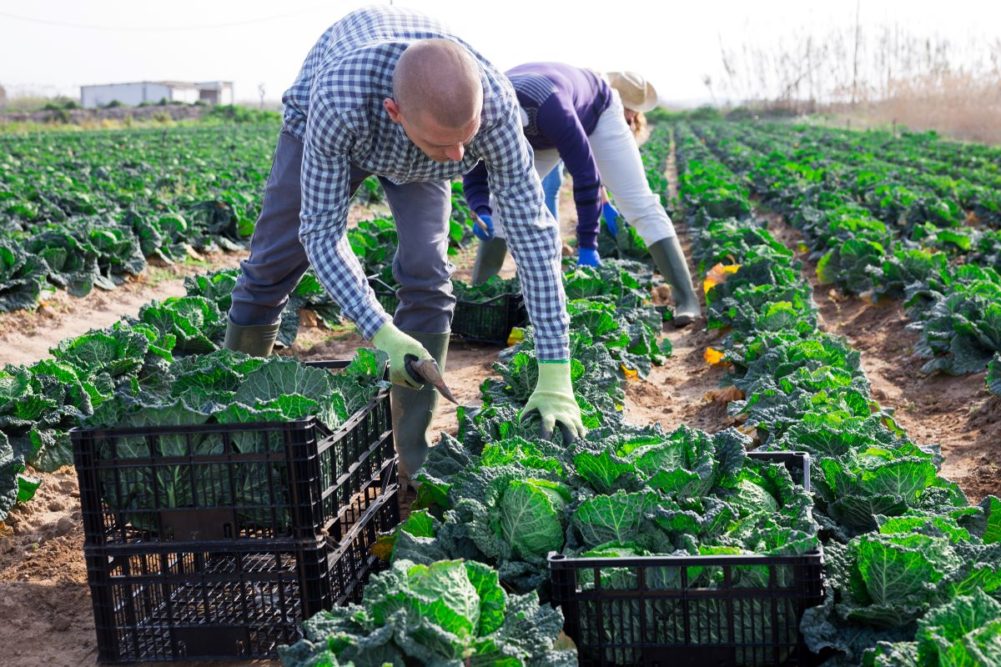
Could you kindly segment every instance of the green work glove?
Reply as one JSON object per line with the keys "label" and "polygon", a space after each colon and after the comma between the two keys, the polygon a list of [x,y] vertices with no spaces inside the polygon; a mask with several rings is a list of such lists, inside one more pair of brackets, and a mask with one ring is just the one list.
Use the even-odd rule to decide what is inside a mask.
{"label": "green work glove", "polygon": [[549,438],[558,422],[566,434],[573,438],[583,438],[586,434],[579,407],[574,396],[571,380],[571,370],[569,361],[540,361],[536,388],[526,404],[522,415],[534,409],[539,411],[542,418],[543,437]]}
{"label": "green work glove", "polygon": [[396,385],[406,386],[415,389],[420,389],[423,385],[410,375],[405,368],[406,356],[411,355],[418,360],[432,358],[430,354],[420,342],[400,330],[391,321],[385,323],[377,332],[372,339],[374,345],[389,356],[390,363],[389,374],[390,381]]}

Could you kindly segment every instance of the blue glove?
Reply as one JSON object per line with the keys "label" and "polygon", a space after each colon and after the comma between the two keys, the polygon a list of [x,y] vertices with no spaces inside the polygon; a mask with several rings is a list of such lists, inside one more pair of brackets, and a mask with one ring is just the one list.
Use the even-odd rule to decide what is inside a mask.
{"label": "blue glove", "polygon": [[602,208],[602,214],[604,218],[607,229],[613,238],[617,236],[618,228],[617,224],[619,216],[618,212],[611,203],[606,202]]}
{"label": "blue glove", "polygon": [[491,240],[494,236],[494,228],[491,215],[485,214],[481,214],[478,216],[479,222],[474,219],[472,230],[475,236],[482,241]]}
{"label": "blue glove", "polygon": [[582,248],[578,248],[578,258],[577,262],[578,266],[584,266],[597,267],[601,266],[601,261],[597,250],[595,249],[580,247]]}

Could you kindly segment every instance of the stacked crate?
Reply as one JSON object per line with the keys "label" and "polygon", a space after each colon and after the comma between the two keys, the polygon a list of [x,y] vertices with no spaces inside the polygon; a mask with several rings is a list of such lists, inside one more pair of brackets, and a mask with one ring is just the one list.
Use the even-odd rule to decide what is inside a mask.
{"label": "stacked crate", "polygon": [[[299,640],[301,621],[324,609],[358,599],[367,577],[381,564],[371,551],[377,535],[399,523],[396,469],[388,390],[384,390],[333,433],[314,419],[294,422],[76,430],[72,432],[85,530],[85,550],[101,662],[275,657],[278,646]],[[347,362],[318,362],[322,367],[342,368]]]}

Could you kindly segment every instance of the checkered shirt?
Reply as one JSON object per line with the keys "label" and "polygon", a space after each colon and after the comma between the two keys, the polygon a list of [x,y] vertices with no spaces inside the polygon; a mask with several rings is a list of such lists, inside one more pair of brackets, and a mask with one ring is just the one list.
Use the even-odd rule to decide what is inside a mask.
{"label": "checkered shirt", "polygon": [[[385,6],[352,12],[327,30],[309,53],[296,80],[283,96],[285,130],[304,140],[301,174],[302,197],[300,239],[322,284],[366,338],[371,338],[390,317],[378,302],[345,236],[350,201],[350,175],[351,165],[398,183],[450,180],[461,176],[482,160],[490,170],[489,188],[494,192],[523,287],[528,312],[535,327],[538,357],[544,361],[569,358],[568,318],[560,269],[561,251],[558,226],[543,204],[542,188],[533,166],[532,151],[523,135],[518,103],[511,84],[483,57],[439,23],[411,10]],[[411,42],[440,37],[464,45],[480,64],[484,95],[480,130],[467,146],[462,162],[434,162],[409,140],[401,126],[392,122],[383,106],[383,99],[392,96],[392,75],[398,58]]]}

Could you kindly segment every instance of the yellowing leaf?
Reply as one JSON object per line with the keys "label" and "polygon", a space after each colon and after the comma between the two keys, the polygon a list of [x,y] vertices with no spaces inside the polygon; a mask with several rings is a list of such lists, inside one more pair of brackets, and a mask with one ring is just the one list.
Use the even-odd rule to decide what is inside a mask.
{"label": "yellowing leaf", "polygon": [[371,553],[381,561],[386,563],[390,560],[395,542],[395,535],[390,534],[379,536],[371,548]]}
{"label": "yellowing leaf", "polygon": [[711,347],[707,347],[704,353],[704,359],[708,365],[717,365],[722,363],[725,355],[723,351]]}
{"label": "yellowing leaf", "polygon": [[630,368],[623,364],[620,364],[620,367],[626,380],[632,381],[639,379],[638,370]]}
{"label": "yellowing leaf", "polygon": [[511,331],[507,340],[507,345],[512,346],[524,340],[525,332],[523,328],[519,327],[514,327]]}
{"label": "yellowing leaf", "polygon": [[704,292],[707,294],[716,285],[725,283],[728,276],[736,273],[740,268],[741,264],[731,264],[725,265],[719,262],[708,271],[703,284]]}

